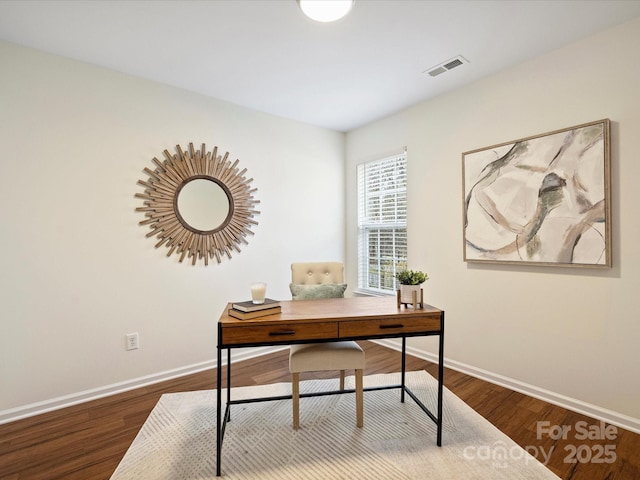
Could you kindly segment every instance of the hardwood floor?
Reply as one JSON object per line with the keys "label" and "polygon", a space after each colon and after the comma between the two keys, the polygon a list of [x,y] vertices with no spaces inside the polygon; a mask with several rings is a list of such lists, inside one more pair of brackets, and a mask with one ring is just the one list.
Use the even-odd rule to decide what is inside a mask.
{"label": "hardwood floor", "polygon": [[[215,369],[14,422],[0,426],[0,480],[100,480],[109,478],[159,398],[164,393],[215,388]],[[600,429],[600,422],[553,405],[446,368],[444,385],[520,445],[542,461],[551,450],[547,466],[561,478],[567,480],[640,480],[640,435],[618,428]],[[253,385],[290,381],[288,370],[288,352],[284,351],[234,364],[232,386]],[[366,374],[398,372],[400,353],[370,342],[360,342],[367,353]],[[437,366],[414,357],[407,357],[407,371],[425,369],[436,377]],[[554,440],[555,427],[569,426],[566,438]],[[589,440],[577,440],[586,433],[600,438]],[[538,421],[546,421],[547,430],[539,432]],[[327,378],[335,375],[321,372],[314,378]]]}

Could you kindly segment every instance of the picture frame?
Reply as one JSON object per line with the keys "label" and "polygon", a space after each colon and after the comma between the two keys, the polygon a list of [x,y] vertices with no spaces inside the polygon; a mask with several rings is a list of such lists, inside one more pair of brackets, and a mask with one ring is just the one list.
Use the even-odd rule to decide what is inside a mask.
{"label": "picture frame", "polygon": [[463,261],[471,263],[497,263],[572,267],[611,268],[611,254],[610,119],[603,119],[462,153],[463,203]]}

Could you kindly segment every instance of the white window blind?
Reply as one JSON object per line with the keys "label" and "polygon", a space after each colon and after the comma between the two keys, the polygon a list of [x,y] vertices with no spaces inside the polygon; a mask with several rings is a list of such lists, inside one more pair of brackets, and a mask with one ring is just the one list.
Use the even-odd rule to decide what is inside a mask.
{"label": "white window blind", "polygon": [[407,192],[406,151],[398,155],[357,165],[358,191],[358,286],[360,290],[371,291],[377,293],[392,292],[396,290],[395,272],[407,268],[407,231],[406,227],[407,209]]}

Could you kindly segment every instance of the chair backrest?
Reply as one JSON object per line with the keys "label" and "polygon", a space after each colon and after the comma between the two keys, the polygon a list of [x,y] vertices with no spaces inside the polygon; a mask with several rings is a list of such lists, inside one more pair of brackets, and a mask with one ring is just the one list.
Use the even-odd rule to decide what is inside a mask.
{"label": "chair backrest", "polygon": [[291,263],[292,277],[292,284],[305,285],[340,284],[344,283],[344,267],[342,262],[311,262],[309,263]]}

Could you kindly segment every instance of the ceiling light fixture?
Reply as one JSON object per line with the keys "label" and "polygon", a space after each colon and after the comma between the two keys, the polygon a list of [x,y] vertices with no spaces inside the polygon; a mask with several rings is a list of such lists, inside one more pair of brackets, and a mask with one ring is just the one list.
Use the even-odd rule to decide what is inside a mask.
{"label": "ceiling light fixture", "polygon": [[297,0],[299,7],[306,16],[316,21],[323,22],[332,22],[340,19],[347,15],[353,6],[354,0]]}

